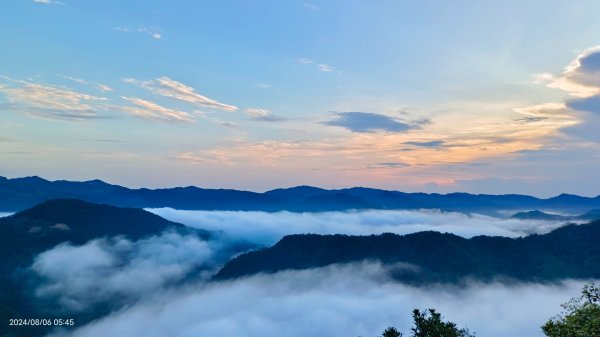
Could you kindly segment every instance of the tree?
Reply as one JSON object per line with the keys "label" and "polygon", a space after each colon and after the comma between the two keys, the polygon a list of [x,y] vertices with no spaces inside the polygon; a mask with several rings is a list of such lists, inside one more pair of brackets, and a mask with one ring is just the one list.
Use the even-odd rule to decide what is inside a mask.
{"label": "tree", "polygon": [[416,308],[413,312],[414,326],[411,330],[413,334],[412,337],[475,337],[466,329],[458,329],[455,323],[451,322],[444,322],[440,313],[437,313],[435,309],[430,309],[421,311]]}
{"label": "tree", "polygon": [[403,335],[394,327],[389,327],[383,332],[382,337],[402,337]]}
{"label": "tree", "polygon": [[584,286],[581,297],[574,298],[561,306],[566,310],[563,314],[551,319],[542,326],[543,332],[550,337],[583,337],[600,336],[600,288],[593,283]]}
{"label": "tree", "polygon": [[[458,329],[455,323],[451,322],[444,322],[440,313],[437,313],[435,309],[430,309],[421,311],[416,308],[413,312],[414,327],[411,329],[412,333],[411,337],[475,337],[475,335],[470,333],[468,329]],[[396,328],[392,327],[389,327],[383,332],[382,337],[403,337],[402,333],[398,332]]]}

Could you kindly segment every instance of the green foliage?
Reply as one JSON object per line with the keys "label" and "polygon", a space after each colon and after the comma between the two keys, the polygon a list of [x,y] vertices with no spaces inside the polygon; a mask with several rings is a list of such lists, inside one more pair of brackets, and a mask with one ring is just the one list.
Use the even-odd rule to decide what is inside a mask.
{"label": "green foliage", "polygon": [[394,327],[389,327],[383,332],[382,337],[402,337],[403,335]]}
{"label": "green foliage", "polygon": [[442,319],[441,314],[436,312],[435,309],[430,309],[421,311],[416,308],[413,312],[414,326],[411,330],[413,334],[412,337],[475,337],[466,329],[458,329],[455,323],[451,322],[444,322]]}
{"label": "green foliage", "polygon": [[543,332],[550,337],[585,337],[600,336],[600,288],[593,283],[584,286],[581,297],[572,299],[561,306],[565,309],[565,313],[555,318],[551,319],[542,326]]}
{"label": "green foliage", "polygon": [[[413,312],[414,327],[410,329],[412,333],[411,337],[475,337],[475,335],[470,333],[468,329],[458,329],[455,323],[451,322],[444,322],[440,313],[439,313],[434,309],[430,309],[421,311],[416,308]],[[382,337],[402,337],[402,333],[398,332],[394,327],[389,327],[383,332]]]}

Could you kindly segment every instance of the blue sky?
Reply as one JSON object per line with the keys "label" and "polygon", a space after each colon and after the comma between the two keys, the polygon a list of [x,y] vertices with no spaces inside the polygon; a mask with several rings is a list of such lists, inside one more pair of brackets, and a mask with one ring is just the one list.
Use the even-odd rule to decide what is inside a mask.
{"label": "blue sky", "polygon": [[398,190],[435,192],[520,193],[549,196],[565,192],[594,196],[600,193],[600,135],[600,34],[600,3],[593,1],[553,2],[391,1],[138,1],[10,0],[0,3],[0,176],[38,175],[51,179],[101,179],[124,185],[153,187],[183,185],[261,190],[304,184],[333,188],[361,185]]}

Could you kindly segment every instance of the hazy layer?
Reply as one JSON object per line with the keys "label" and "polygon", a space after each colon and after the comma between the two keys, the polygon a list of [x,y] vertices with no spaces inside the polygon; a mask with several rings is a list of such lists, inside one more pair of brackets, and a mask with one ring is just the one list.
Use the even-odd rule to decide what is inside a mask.
{"label": "hazy layer", "polygon": [[411,324],[411,310],[435,307],[449,319],[469,328],[482,337],[542,336],[540,326],[548,319],[561,311],[560,304],[577,295],[585,282],[568,280],[558,284],[482,284],[473,282],[461,288],[440,285],[420,288],[395,283],[389,279],[387,271],[376,262],[367,262],[300,271],[288,271],[270,275],[260,275],[228,282],[208,282],[206,277],[198,277],[197,270],[214,271],[229,257],[229,243],[242,239],[265,245],[272,244],[288,233],[340,233],[361,235],[388,232],[403,234],[426,230],[449,232],[468,237],[484,234],[515,237],[533,233],[544,233],[560,226],[560,222],[541,221],[503,220],[484,216],[430,211],[378,211],[311,213],[293,213],[180,211],[171,209],[153,209],[154,213],[194,227],[221,231],[223,235],[216,236],[210,241],[203,241],[194,236],[165,233],[136,241],[114,238],[97,239],[80,246],[62,244],[37,256],[31,270],[41,280],[34,295],[47,300],[54,300],[59,308],[76,311],[89,310],[97,305],[116,303],[122,305],[121,310],[62,336],[82,337],[125,336],[172,337],[203,336],[235,337],[378,336],[388,325],[396,325],[401,331],[408,332]]}
{"label": "hazy layer", "polygon": [[167,336],[273,337],[278,336],[295,337],[318,336],[377,336],[390,324],[407,333],[411,327],[411,309],[435,307],[447,318],[485,337],[542,336],[540,326],[549,318],[560,312],[559,304],[578,294],[583,282],[568,281],[553,285],[525,284],[507,285],[498,283],[485,285],[474,283],[462,289],[440,286],[424,288],[411,287],[391,282],[379,264],[357,264],[258,276],[225,283],[203,284],[181,289],[139,304],[81,328],[68,335],[73,337],[130,336],[162,337]]}
{"label": "hazy layer", "polygon": [[535,220],[501,219],[476,214],[470,215],[459,213],[430,210],[426,211],[406,211],[374,210],[346,212],[301,213],[283,212],[270,213],[266,212],[218,211],[186,211],[166,208],[148,210],[170,220],[198,228],[222,231],[227,235],[237,239],[243,239],[267,245],[272,245],[286,234],[314,233],[319,234],[340,234],[359,235],[380,234],[385,232],[405,234],[429,230],[453,233],[467,238],[478,235],[516,237],[536,233],[546,233],[565,223],[560,221],[541,221]]}

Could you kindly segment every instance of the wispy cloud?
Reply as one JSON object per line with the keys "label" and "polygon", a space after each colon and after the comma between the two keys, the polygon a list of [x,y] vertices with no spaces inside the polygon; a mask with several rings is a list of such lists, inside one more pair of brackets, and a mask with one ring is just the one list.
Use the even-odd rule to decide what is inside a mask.
{"label": "wispy cloud", "polygon": [[87,85],[85,86],[91,85],[95,87],[98,90],[102,92],[110,92],[114,90],[109,86],[103,84],[93,83],[83,79],[61,74],[57,74],[57,76],[74,82],[83,85]]}
{"label": "wispy cloud", "polygon": [[57,74],[58,76],[62,78],[67,79],[76,83],[82,84],[83,85],[87,85],[89,84],[88,81],[78,78],[61,74]]}
{"label": "wispy cloud", "polygon": [[65,5],[65,3],[60,1],[54,0],[33,0],[33,2],[48,5]]}
{"label": "wispy cloud", "polygon": [[410,165],[405,163],[399,162],[383,162],[381,163],[377,163],[368,165],[366,169],[394,169],[410,167]]}
{"label": "wispy cloud", "polygon": [[419,147],[427,147],[432,148],[444,146],[445,142],[440,140],[433,140],[431,141],[413,141],[405,142],[402,144],[409,145]]}
{"label": "wispy cloud", "polygon": [[102,103],[108,98],[95,96],[72,90],[67,88],[24,81],[11,79],[3,76],[2,78],[9,81],[11,85],[5,85],[0,87],[0,92],[4,93],[9,101],[10,109],[41,117],[53,119],[74,120],[79,120],[99,118],[97,111],[102,108]]}
{"label": "wispy cloud", "polygon": [[246,114],[252,118],[250,119],[254,121],[275,122],[281,122],[286,120],[284,118],[273,115],[270,110],[266,109],[256,108],[247,108],[245,111]]}
{"label": "wispy cloud", "polygon": [[133,32],[142,33],[154,39],[158,40],[162,39],[162,34],[160,29],[156,27],[151,27],[141,26],[137,28],[124,27],[120,26],[119,27],[115,27],[114,30],[120,32],[124,33]]}
{"label": "wispy cloud", "polygon": [[121,107],[122,110],[133,115],[140,117],[164,121],[169,121],[195,123],[194,120],[189,113],[168,108],[160,105],[156,103],[138,98],[120,97],[136,106],[125,106]]}
{"label": "wispy cloud", "polygon": [[325,72],[332,72],[334,69],[334,67],[330,65],[326,64],[318,64],[317,66],[320,71]]}
{"label": "wispy cloud", "polygon": [[103,92],[110,92],[114,90],[110,87],[110,86],[102,84],[96,84],[97,89]]}
{"label": "wispy cloud", "polygon": [[418,127],[418,124],[411,123],[392,117],[380,114],[365,112],[341,112],[334,115],[333,119],[321,123],[326,125],[342,127],[353,132],[375,132],[379,131],[390,132],[403,132]]}
{"label": "wispy cloud", "polygon": [[173,80],[168,77],[161,77],[156,79],[147,81],[142,81],[130,78],[123,79],[127,83],[131,83],[139,86],[155,94],[188,103],[207,108],[213,108],[228,111],[235,111],[238,109],[236,106],[225,104],[197,93],[194,88],[177,81]]}
{"label": "wispy cloud", "polygon": [[296,62],[303,65],[312,65],[316,67],[319,71],[326,72],[332,72],[336,69],[334,67],[328,64],[323,63],[319,63],[312,59],[308,58],[301,57],[296,59]]}
{"label": "wispy cloud", "polygon": [[297,61],[298,63],[307,65],[310,64],[314,64],[314,61],[312,59],[306,58],[298,58]]}

